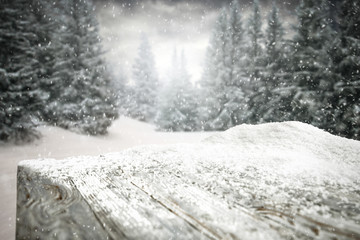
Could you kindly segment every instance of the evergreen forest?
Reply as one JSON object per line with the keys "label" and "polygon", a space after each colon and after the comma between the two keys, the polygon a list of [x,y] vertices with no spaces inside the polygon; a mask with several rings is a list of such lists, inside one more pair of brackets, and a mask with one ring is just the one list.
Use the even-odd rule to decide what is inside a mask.
{"label": "evergreen forest", "polygon": [[39,133],[34,129],[41,124],[48,124],[86,134],[95,135],[106,133],[108,127],[114,119],[118,117],[118,112],[116,104],[116,94],[113,90],[113,83],[108,74],[105,63],[102,58],[103,52],[99,35],[98,24],[94,14],[94,7],[90,1],[79,0],[46,1],[24,0],[15,0],[11,1],[2,1],[0,7],[0,141],[23,142],[29,142],[39,137]]}
{"label": "evergreen forest", "polygon": [[94,6],[91,1],[81,0],[41,1],[37,0],[13,0],[0,3],[0,142],[29,142],[39,137],[36,127],[43,124],[57,126],[77,132],[91,135],[106,134],[108,127],[120,114],[155,124],[161,131],[222,131],[240,124],[257,124],[271,122],[294,121],[305,122],[339,136],[360,140],[360,3],[356,0],[331,1],[325,0],[301,0],[296,10],[296,21],[290,30],[283,20],[275,0],[272,5],[271,10],[264,14],[258,0],[253,0],[250,15],[244,13],[239,1],[234,0],[220,11],[209,40],[201,79],[195,83],[190,82],[185,52],[176,48],[169,55],[172,59],[170,72],[166,84],[162,84],[156,72],[154,56],[149,39],[144,32],[141,36],[137,56],[132,67],[131,84],[121,83],[112,77],[106,64]]}
{"label": "evergreen forest", "polygon": [[[236,0],[222,9],[214,26],[205,58],[205,64],[201,80],[193,86],[188,80],[189,76],[186,70],[186,58],[174,51],[169,86],[165,86],[162,92],[154,85],[152,92],[158,93],[157,116],[148,120],[156,123],[159,129],[167,131],[221,131],[240,124],[255,124],[271,122],[296,121],[305,122],[334,134],[360,140],[360,3],[355,0],[334,1],[320,0],[302,0],[296,10],[296,24],[292,26],[290,38],[284,34],[290,30],[285,28],[275,1],[268,16],[263,15],[258,0],[253,1],[251,13],[246,19],[243,15],[241,5]],[[132,109],[126,108],[125,113],[136,118]],[[143,92],[140,88],[135,87],[131,90]],[[153,75],[153,68],[145,76]],[[140,75],[135,71],[134,76]],[[147,62],[147,58],[140,58]]]}

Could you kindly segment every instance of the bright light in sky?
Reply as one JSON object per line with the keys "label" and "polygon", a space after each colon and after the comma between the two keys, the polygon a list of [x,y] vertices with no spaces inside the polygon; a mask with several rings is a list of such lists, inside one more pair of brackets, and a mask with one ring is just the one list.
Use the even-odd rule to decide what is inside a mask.
{"label": "bright light in sky", "polygon": [[211,32],[212,27],[215,21],[217,15],[217,11],[206,11],[199,5],[181,3],[174,5],[167,5],[161,2],[152,2],[148,1],[131,9],[125,8],[119,4],[110,3],[106,4],[98,4],[97,8],[100,25],[100,32],[102,36],[107,60],[113,69],[115,76],[120,76],[124,73],[130,80],[132,76],[132,65],[137,54],[140,41],[140,32],[146,33],[150,42],[155,59],[158,74],[161,81],[166,81],[175,47],[178,52],[184,50],[185,55],[187,62],[187,69],[193,82],[198,80],[201,76],[202,72],[203,61]]}

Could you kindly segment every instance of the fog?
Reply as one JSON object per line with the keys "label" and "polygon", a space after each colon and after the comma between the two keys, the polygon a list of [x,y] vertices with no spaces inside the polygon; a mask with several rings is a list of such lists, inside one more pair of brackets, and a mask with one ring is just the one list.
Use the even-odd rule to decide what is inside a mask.
{"label": "fog", "polygon": [[[199,1],[174,1],[99,1],[96,3],[98,19],[100,24],[100,31],[103,41],[103,45],[106,52],[105,56],[114,75],[119,79],[124,76],[131,80],[131,72],[133,61],[137,54],[137,50],[140,40],[140,35],[143,31],[147,35],[151,44],[155,59],[157,71],[161,81],[166,81],[171,61],[172,54],[175,48],[179,51],[184,51],[187,61],[187,68],[191,76],[191,81],[194,82],[200,79],[202,73],[203,61],[210,36],[215,22],[221,8],[229,4],[230,1],[211,1],[207,0]],[[297,1],[284,1],[278,4],[285,21],[284,26],[288,25],[292,23],[294,9]],[[251,1],[241,1],[244,19],[248,14],[248,11],[251,6]],[[261,10],[264,16],[268,15],[269,7],[272,1],[263,1]]]}

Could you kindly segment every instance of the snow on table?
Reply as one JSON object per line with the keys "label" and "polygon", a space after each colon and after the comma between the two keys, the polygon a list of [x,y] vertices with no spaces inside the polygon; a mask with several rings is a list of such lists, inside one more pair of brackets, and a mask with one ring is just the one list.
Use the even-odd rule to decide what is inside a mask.
{"label": "snow on table", "polygon": [[214,239],[360,239],[360,142],[337,137],[311,126],[296,122],[286,122],[257,125],[242,125],[212,136],[197,144],[183,144],[156,146],[145,146],[97,157],[75,157],[62,160],[45,159],[22,161],[18,167],[17,238],[22,239]]}

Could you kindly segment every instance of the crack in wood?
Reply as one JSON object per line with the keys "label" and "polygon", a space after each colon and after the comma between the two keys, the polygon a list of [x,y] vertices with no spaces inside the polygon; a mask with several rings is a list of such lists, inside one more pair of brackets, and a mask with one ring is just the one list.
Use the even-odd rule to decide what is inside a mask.
{"label": "crack in wood", "polygon": [[[360,234],[354,232],[348,233],[350,232],[345,232],[338,228],[332,225],[323,223],[319,221],[313,219],[299,214],[291,215],[275,209],[273,209],[262,207],[260,207],[255,210],[258,212],[265,215],[272,215],[281,218],[285,217],[287,218],[289,223],[294,226],[286,226],[295,230],[294,224],[294,220],[296,220],[296,218],[301,218],[299,219],[305,220],[306,223],[311,223],[319,227],[319,228],[314,227],[309,224],[303,224],[303,225],[308,227],[315,235],[319,235],[319,230],[323,230],[333,234],[340,235],[355,240],[360,239]],[[282,223],[278,222],[277,223],[284,225]],[[276,221],[273,219],[268,219],[271,220]]]}
{"label": "crack in wood", "polygon": [[173,208],[154,196],[154,195],[147,192],[147,191],[140,187],[132,181],[130,181],[131,184],[140,190],[166,209],[170,212],[174,214],[182,219],[199,232],[204,234],[211,239],[224,239],[224,237],[223,237],[218,234],[201,222],[182,209],[176,203],[177,207],[176,206],[177,210]]}
{"label": "crack in wood", "polygon": [[[112,224],[112,228],[106,227],[106,226],[102,221],[102,219],[108,219],[107,214],[103,211],[96,211],[92,206],[91,202],[88,201],[88,200],[81,192],[77,187],[73,180],[70,179],[68,180],[71,186],[74,190],[78,191],[80,195],[85,202],[86,203],[93,214],[99,225],[109,234],[108,239],[112,240],[113,239],[118,239],[120,236],[122,240],[123,239],[127,239],[127,237],[125,233],[120,230],[116,228],[116,224],[113,221]],[[95,197],[91,195],[90,197],[89,195],[89,199],[93,198],[95,201]],[[113,229],[116,229],[115,234],[114,233]]]}

